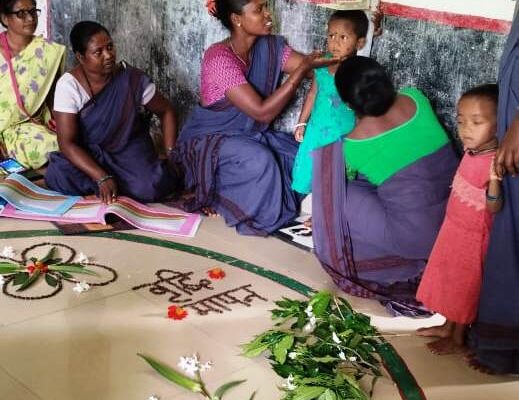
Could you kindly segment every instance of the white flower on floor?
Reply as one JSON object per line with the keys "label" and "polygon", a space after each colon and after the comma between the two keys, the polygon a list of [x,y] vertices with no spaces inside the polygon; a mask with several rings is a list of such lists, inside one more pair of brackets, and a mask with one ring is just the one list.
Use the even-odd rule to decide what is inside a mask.
{"label": "white flower on floor", "polygon": [[212,362],[210,361],[203,363],[202,364],[195,353],[192,357],[180,357],[180,362],[179,360],[178,366],[187,374],[193,377],[195,376],[197,372],[204,372],[208,370],[212,367]]}
{"label": "white flower on floor", "polygon": [[342,342],[336,333],[337,332],[333,332],[332,334],[332,338],[333,340],[336,344],[340,344]]}
{"label": "white flower on floor", "polygon": [[5,279],[3,275],[0,275],[0,285],[3,285],[5,283]]}
{"label": "white flower on floor", "polygon": [[199,366],[200,372],[204,372],[207,371],[212,368],[212,362],[210,361],[207,362]]}
{"label": "white flower on floor", "polygon": [[9,258],[13,258],[16,256],[16,252],[12,246],[5,246],[0,254],[3,257]]}
{"label": "white flower on floor", "polygon": [[288,355],[289,358],[293,360],[297,358],[298,354],[297,352],[290,352]]}
{"label": "white flower on floor", "polygon": [[306,315],[310,318],[314,316],[313,312],[313,308],[312,305],[308,305],[308,306],[305,310]]}
{"label": "white flower on floor", "polygon": [[291,373],[282,385],[282,387],[286,388],[287,390],[292,391],[296,389],[297,387],[295,384],[295,379],[293,375]]}
{"label": "white flower on floor", "polygon": [[339,357],[340,359],[345,361],[346,359],[346,357],[343,351],[342,350],[339,354]]}
{"label": "white flower on floor", "polygon": [[77,262],[81,264],[90,262],[89,258],[83,253],[81,251],[77,257]]}
{"label": "white flower on floor", "polygon": [[82,281],[84,282],[76,282],[75,286],[73,287],[73,291],[77,293],[82,293],[89,290],[90,289],[90,285],[86,282]]}
{"label": "white flower on floor", "polygon": [[155,395],[150,395],[152,396],[149,396],[147,400],[160,400],[160,399],[159,397]]}

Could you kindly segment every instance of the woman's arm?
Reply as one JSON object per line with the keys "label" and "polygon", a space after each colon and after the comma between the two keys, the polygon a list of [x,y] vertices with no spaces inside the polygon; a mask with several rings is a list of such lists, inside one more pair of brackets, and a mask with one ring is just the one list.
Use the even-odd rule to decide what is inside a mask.
{"label": "woman's arm", "polygon": [[99,196],[103,202],[107,204],[111,203],[116,199],[117,193],[117,186],[114,177],[110,177],[109,173],[99,166],[89,153],[79,146],[77,142],[79,129],[78,122],[78,115],[74,114],[54,111],[58,132],[57,136],[60,150],[71,163],[90,177],[93,181],[98,182],[99,188]]}
{"label": "woman's arm", "polygon": [[177,121],[174,109],[170,102],[159,92],[156,92],[152,99],[145,105],[146,109],[159,116],[161,123],[161,128],[163,136],[163,143],[167,154],[171,153],[176,144],[177,132]]}
{"label": "woman's arm", "polygon": [[302,142],[306,128],[306,124],[310,117],[315,101],[317,90],[317,83],[314,76],[311,87],[305,99],[298,121],[298,125],[294,132],[295,138],[298,142]]}
{"label": "woman's arm", "polygon": [[233,88],[227,91],[226,95],[230,102],[242,111],[257,121],[264,123],[269,123],[273,121],[294,95],[299,85],[309,72],[317,67],[334,64],[338,61],[334,59],[325,59],[320,57],[320,53],[313,53],[304,57],[297,68],[291,73],[288,79],[267,98],[263,99],[250,84],[244,84]]}

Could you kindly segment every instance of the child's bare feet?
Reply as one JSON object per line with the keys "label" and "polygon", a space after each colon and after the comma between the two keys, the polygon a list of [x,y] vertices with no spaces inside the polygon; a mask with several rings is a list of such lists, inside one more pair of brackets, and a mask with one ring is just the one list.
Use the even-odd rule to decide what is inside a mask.
{"label": "child's bare feet", "polygon": [[435,326],[424,328],[419,328],[416,332],[417,336],[430,337],[449,338],[452,334],[455,326],[452,322],[446,321],[443,325],[439,326]]}
{"label": "child's bare feet", "polygon": [[305,221],[304,221],[303,225],[306,227],[311,229],[312,227],[312,217],[309,218]]}
{"label": "child's bare feet", "polygon": [[445,338],[441,338],[432,342],[428,343],[427,346],[432,353],[437,355],[460,354],[466,354],[467,348],[462,344],[457,343],[452,337],[447,337]]}
{"label": "child's bare feet", "polygon": [[201,210],[202,213],[207,216],[212,217],[218,217],[219,215],[216,210],[210,207],[202,207]]}

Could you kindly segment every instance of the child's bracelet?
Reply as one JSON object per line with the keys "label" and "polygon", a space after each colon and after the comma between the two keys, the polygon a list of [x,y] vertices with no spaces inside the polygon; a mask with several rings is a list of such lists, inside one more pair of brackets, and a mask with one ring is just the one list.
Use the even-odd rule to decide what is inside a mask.
{"label": "child's bracelet", "polygon": [[294,130],[300,127],[306,127],[307,125],[307,123],[303,122],[295,124],[293,128]]}
{"label": "child's bracelet", "polygon": [[488,194],[488,189],[486,192],[486,200],[490,202],[496,202],[501,200],[503,196],[502,197],[502,193],[501,193],[497,196],[493,196]]}

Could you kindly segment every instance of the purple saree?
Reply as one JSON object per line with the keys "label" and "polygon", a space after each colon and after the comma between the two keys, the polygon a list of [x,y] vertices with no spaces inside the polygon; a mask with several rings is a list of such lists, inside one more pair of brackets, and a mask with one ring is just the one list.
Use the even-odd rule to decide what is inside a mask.
{"label": "purple saree", "polygon": [[[235,226],[238,232],[242,234],[266,236],[297,216],[300,202],[297,194],[291,190],[291,171],[297,148],[297,144],[291,135],[270,130],[268,125],[256,121],[231,104],[226,98],[208,107],[196,106],[182,130],[176,150],[172,155],[172,160],[181,164],[184,168],[186,189],[194,193],[193,197],[182,205],[188,211],[195,211],[205,207],[211,207],[224,217],[228,226]],[[267,36],[258,38],[252,50],[250,67],[246,78],[262,97],[268,97],[278,86],[281,73],[282,52],[285,45],[284,38],[276,36]]]}
{"label": "purple saree", "polygon": [[[166,164],[158,159],[149,132],[149,123],[140,105],[143,92],[150,80],[143,72],[130,66],[124,66],[95,98],[90,100],[79,113],[79,144],[86,149],[98,164],[110,174],[116,177],[119,193],[142,202],[156,201],[174,192],[177,186],[178,179],[173,172],[168,169]],[[48,187],[65,194],[76,195],[98,194],[98,188],[95,182],[66,159],[62,152],[52,152],[49,157],[49,165],[45,178]]]}
{"label": "purple saree", "polygon": [[[478,317],[471,331],[471,346],[477,360],[484,366],[497,373],[506,373],[519,374],[519,228],[519,178],[507,175],[503,181],[503,190],[504,198],[503,209],[495,215],[484,270]],[[501,60],[499,79],[498,136],[501,141],[517,115],[519,107],[519,19],[516,17]]]}
{"label": "purple saree", "polygon": [[315,173],[312,187],[313,233],[316,255],[325,269],[341,289],[352,295],[380,300],[393,315],[421,315],[427,313],[415,299],[416,290],[428,257],[443,219],[449,188],[458,160],[450,144],[402,169],[378,187],[361,178],[351,181],[346,181],[344,157],[341,140],[314,152]]}

